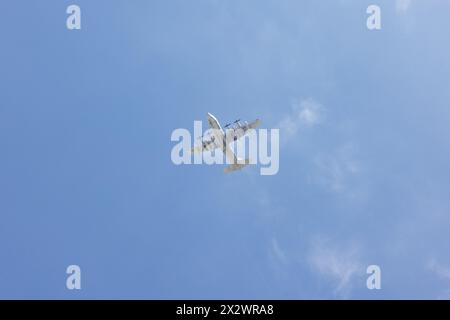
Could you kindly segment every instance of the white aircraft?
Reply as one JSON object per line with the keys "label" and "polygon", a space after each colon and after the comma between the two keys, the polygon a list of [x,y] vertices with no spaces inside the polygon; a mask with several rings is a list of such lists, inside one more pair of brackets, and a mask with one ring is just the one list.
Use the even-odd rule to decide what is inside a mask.
{"label": "white aircraft", "polygon": [[245,122],[241,124],[240,119],[228,124],[223,127],[227,130],[224,131],[220,125],[219,121],[211,113],[207,113],[209,128],[212,129],[212,135],[205,140],[201,136],[201,145],[194,146],[191,151],[192,153],[196,152],[211,151],[220,148],[225,155],[229,163],[232,163],[226,167],[223,172],[227,173],[238,170],[249,164],[251,160],[247,159],[244,160],[237,158],[230,146],[230,143],[237,140],[245,135],[250,129],[254,129],[260,125],[261,121],[257,119],[251,123]]}

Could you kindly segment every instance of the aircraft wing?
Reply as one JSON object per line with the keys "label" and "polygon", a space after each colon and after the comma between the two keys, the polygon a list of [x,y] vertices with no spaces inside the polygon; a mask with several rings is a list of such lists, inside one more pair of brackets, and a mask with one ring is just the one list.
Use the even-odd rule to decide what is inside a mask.
{"label": "aircraft wing", "polygon": [[261,123],[261,120],[260,119],[256,119],[256,120],[248,125],[248,129],[254,129],[258,127]]}
{"label": "aircraft wing", "polygon": [[262,122],[258,119],[257,118],[254,122],[240,126],[236,128],[230,130],[232,138],[232,140],[236,141],[247,134],[249,130],[257,128],[261,123]]}
{"label": "aircraft wing", "polygon": [[222,129],[219,123],[219,122],[216,117],[214,117],[211,113],[207,113],[208,124],[210,129],[213,129],[222,131]]}

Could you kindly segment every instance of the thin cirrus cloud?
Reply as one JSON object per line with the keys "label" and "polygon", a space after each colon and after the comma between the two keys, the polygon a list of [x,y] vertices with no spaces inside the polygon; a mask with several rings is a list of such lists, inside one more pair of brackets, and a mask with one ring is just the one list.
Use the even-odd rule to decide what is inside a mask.
{"label": "thin cirrus cloud", "polygon": [[288,262],[286,254],[281,248],[279,245],[278,241],[276,238],[272,238],[271,244],[269,249],[270,257],[275,261],[280,263],[284,265]]}
{"label": "thin cirrus cloud", "polygon": [[314,159],[315,168],[317,172],[311,178],[313,182],[324,187],[329,190],[338,193],[352,193],[355,181],[357,178],[361,170],[361,164],[356,160],[355,155],[356,150],[354,145],[350,143],[346,143],[335,150],[335,151],[317,155]]}
{"label": "thin cirrus cloud", "polygon": [[448,267],[446,267],[437,262],[436,259],[431,259],[428,263],[426,267],[440,278],[448,280],[450,280],[450,268]]}
{"label": "thin cirrus cloud", "polygon": [[309,253],[307,259],[312,270],[322,278],[327,279],[333,288],[333,292],[336,297],[343,298],[348,298],[351,292],[355,280],[364,273],[364,267],[359,258],[360,254],[357,246],[339,247],[322,238],[315,238],[312,245]]}
{"label": "thin cirrus cloud", "polygon": [[[361,164],[356,157],[357,153],[357,148],[351,140],[340,144],[330,150],[329,147],[324,148],[319,142],[313,149],[313,155],[303,155],[311,160],[314,166],[314,170],[310,172],[309,181],[326,189],[333,192],[346,195],[352,198],[362,192],[358,191],[360,186],[355,185],[359,180],[361,169]],[[319,102],[312,98],[297,100],[292,105],[291,112],[283,117],[278,123],[277,127],[280,128],[282,142],[286,143],[294,139],[300,133],[309,130],[325,123],[326,108]],[[325,130],[330,130],[330,125],[322,127]]]}
{"label": "thin cirrus cloud", "polygon": [[396,11],[399,13],[403,13],[407,12],[411,5],[411,0],[396,0]]}
{"label": "thin cirrus cloud", "polygon": [[[427,269],[437,276],[440,280],[447,281],[450,285],[450,267],[445,266],[441,264],[435,259],[434,258],[430,260],[429,260],[427,264]],[[450,299],[450,288],[447,288],[437,296],[438,299],[446,299],[444,300]]]}
{"label": "thin cirrus cloud", "polygon": [[280,128],[280,130],[284,131],[284,137],[288,139],[296,135],[298,131],[305,128],[312,127],[322,122],[323,118],[324,109],[322,105],[318,102],[312,98],[308,98],[293,103],[292,105],[291,112],[283,117],[278,123],[277,128]]}

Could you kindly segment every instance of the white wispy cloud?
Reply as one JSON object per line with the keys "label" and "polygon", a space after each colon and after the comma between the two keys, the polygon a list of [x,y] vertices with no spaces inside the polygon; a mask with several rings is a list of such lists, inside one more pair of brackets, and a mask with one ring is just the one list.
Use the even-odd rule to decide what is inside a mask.
{"label": "white wispy cloud", "polygon": [[407,12],[411,5],[411,0],[396,0],[396,11],[399,13],[403,13]]}
{"label": "white wispy cloud", "polygon": [[427,265],[428,270],[432,271],[435,274],[440,278],[446,280],[450,280],[450,267],[447,267],[442,265],[438,263],[436,259],[430,259]]}
{"label": "white wispy cloud", "polygon": [[352,143],[347,143],[330,152],[318,154],[314,159],[314,164],[316,167],[316,172],[312,173],[311,178],[313,182],[318,184],[331,191],[342,194],[345,193],[350,196],[354,195],[355,187],[355,179],[361,171],[361,164],[355,157],[356,149]]}
{"label": "white wispy cloud", "polygon": [[351,292],[353,281],[360,275],[364,273],[364,269],[359,257],[359,251],[356,246],[341,248],[331,244],[330,242],[322,238],[315,238],[313,244],[307,259],[311,267],[315,272],[329,280],[334,287],[334,295],[341,298],[347,298]]}
{"label": "white wispy cloud", "polygon": [[[426,266],[428,270],[435,274],[437,277],[445,281],[448,281],[450,286],[450,267],[440,264],[435,258],[431,258],[428,262]],[[445,288],[439,295],[438,293],[437,299],[443,299],[447,300],[450,299],[450,288]]]}
{"label": "white wispy cloud", "polygon": [[278,263],[285,264],[286,264],[288,260],[286,254],[281,248],[276,238],[272,238],[271,243],[269,250],[269,252],[271,259],[272,259]]}
{"label": "white wispy cloud", "polygon": [[324,109],[322,105],[312,98],[302,99],[304,100],[297,101],[292,104],[291,112],[283,117],[279,122],[276,127],[280,129],[283,133],[284,138],[289,138],[293,136],[301,129],[305,128],[312,127],[322,122]]}
{"label": "white wispy cloud", "polygon": [[307,178],[310,182],[335,193],[345,196],[350,199],[357,199],[364,200],[366,193],[366,188],[362,186],[360,180],[363,166],[357,155],[358,151],[356,145],[351,138],[332,147],[320,143],[315,145],[311,141],[307,142],[304,137],[297,143],[291,143],[300,131],[304,133],[321,124],[321,135],[335,135],[340,132],[336,125],[330,122],[326,123],[327,110],[322,104],[315,99],[311,98],[306,99],[301,99],[292,103],[291,112],[287,114],[279,121],[277,126],[280,130],[280,135],[281,143],[285,143],[289,142],[291,146],[305,145],[309,145],[309,149],[308,153],[302,154],[302,159],[309,161],[313,164],[313,170],[310,171]]}

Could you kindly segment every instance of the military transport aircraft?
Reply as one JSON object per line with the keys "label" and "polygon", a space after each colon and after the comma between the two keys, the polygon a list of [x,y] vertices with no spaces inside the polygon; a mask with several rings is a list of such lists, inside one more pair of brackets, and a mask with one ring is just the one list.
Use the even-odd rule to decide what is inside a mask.
{"label": "military transport aircraft", "polygon": [[237,120],[224,126],[225,131],[221,126],[218,120],[211,113],[207,113],[208,123],[210,130],[211,128],[212,134],[207,138],[201,137],[201,144],[193,147],[191,151],[192,153],[197,152],[212,151],[218,148],[226,155],[227,163],[232,163],[226,167],[223,172],[227,173],[238,170],[251,163],[249,159],[239,159],[234,153],[230,146],[230,143],[237,140],[245,135],[250,129],[254,129],[260,125],[261,121],[258,119],[250,123],[246,122],[241,122],[240,119]]}

